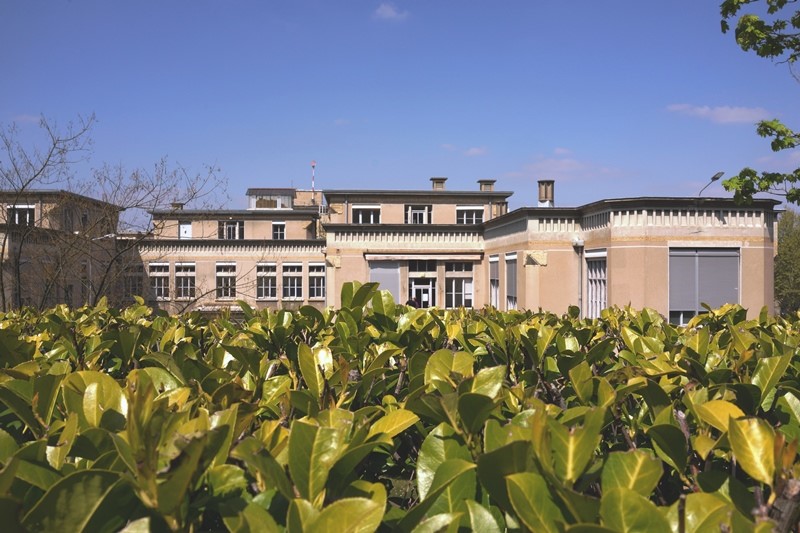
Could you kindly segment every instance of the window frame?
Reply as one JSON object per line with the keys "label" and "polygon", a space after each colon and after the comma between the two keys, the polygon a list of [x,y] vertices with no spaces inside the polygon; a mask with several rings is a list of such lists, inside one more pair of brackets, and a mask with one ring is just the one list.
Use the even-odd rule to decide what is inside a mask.
{"label": "window frame", "polygon": [[351,208],[351,219],[353,224],[375,225],[381,223],[381,206],[378,204],[354,204]]}
{"label": "window frame", "polygon": [[237,266],[235,262],[217,262],[215,266],[215,296],[217,300],[234,300],[237,296],[237,286],[236,282],[237,270]]}
{"label": "window frame", "polygon": [[274,221],[271,223],[272,239],[275,240],[286,240],[286,223],[283,221]]}
{"label": "window frame", "polygon": [[483,206],[456,206],[456,224],[463,225],[475,225],[483,223],[484,211]]}
{"label": "window frame", "polygon": [[243,240],[245,237],[244,224],[244,220],[234,220],[231,219],[227,220],[218,220],[218,239],[223,240]]}
{"label": "window frame", "polygon": [[281,283],[281,300],[288,301],[303,301],[303,267],[302,263],[283,263],[281,267],[282,278]]}
{"label": "window frame", "polygon": [[167,262],[154,262],[148,264],[148,275],[150,282],[150,290],[152,299],[156,301],[170,301],[170,264]]}
{"label": "window frame", "polygon": [[276,301],[278,297],[277,268],[277,263],[257,263],[256,268],[256,299],[262,301]]}
{"label": "window frame", "polygon": [[326,296],[326,267],[325,263],[308,263],[309,295],[309,300],[325,300]]}
{"label": "window frame", "polygon": [[432,224],[432,204],[405,204],[404,209],[404,223],[417,225]]}
{"label": "window frame", "polygon": [[586,270],[586,318],[600,318],[602,311],[608,307],[608,272],[607,249],[599,249],[597,250],[589,250],[584,253],[585,266]]}
{"label": "window frame", "polygon": [[174,266],[175,284],[175,300],[193,300],[196,296],[196,264],[193,262],[176,262]]}

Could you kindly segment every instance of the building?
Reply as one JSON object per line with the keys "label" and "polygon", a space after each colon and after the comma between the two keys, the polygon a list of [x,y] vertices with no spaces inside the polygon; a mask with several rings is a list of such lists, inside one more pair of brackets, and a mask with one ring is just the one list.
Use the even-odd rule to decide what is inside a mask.
{"label": "building", "polygon": [[491,305],[502,310],[521,308],[565,312],[570,305],[578,305],[585,316],[594,317],[609,304],[652,308],[680,324],[703,309],[702,302],[714,307],[728,302],[739,303],[756,313],[764,306],[773,311],[773,262],[776,246],[777,201],[756,199],[750,206],[738,206],[729,198],[632,198],[603,200],[579,207],[556,207],[552,181],[540,181],[537,206],[508,211],[509,191],[494,191],[494,180],[480,180],[475,191],[453,191],[446,189],[446,178],[431,178],[431,190],[341,190],[313,191],[265,188],[248,190],[247,210],[194,211],[180,208],[155,212],[156,227],[153,237],[140,242],[141,268],[128,274],[141,279],[127,282],[130,287],[144,286],[152,303],[172,312],[193,308],[214,312],[243,300],[253,307],[339,306],[342,284],[352,280],[379,282],[400,303],[412,298],[422,307],[480,307]]}
{"label": "building", "polygon": [[85,196],[61,190],[9,191],[0,191],[0,259],[2,275],[0,279],[0,307],[6,310],[23,306],[46,307],[59,303],[78,305],[93,302],[95,298],[111,281],[111,267],[116,248],[116,230],[119,219],[119,207]]}

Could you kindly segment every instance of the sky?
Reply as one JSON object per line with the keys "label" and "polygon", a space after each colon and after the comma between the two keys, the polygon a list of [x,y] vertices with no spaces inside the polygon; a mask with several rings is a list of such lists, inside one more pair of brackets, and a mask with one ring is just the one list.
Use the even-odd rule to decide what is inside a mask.
{"label": "sky", "polygon": [[[718,1],[462,0],[0,0],[0,124],[30,131],[42,115],[60,124],[93,114],[91,166],[120,165],[128,169],[152,167],[162,157],[195,173],[215,164],[228,179],[229,208],[242,208],[247,187],[311,187],[311,160],[316,161],[316,188],[430,189],[430,176],[446,176],[448,190],[477,190],[478,179],[496,179],[496,190],[512,191],[511,208],[537,204],[537,179],[555,179],[555,205],[576,206],[607,198],[651,196],[695,196],[718,170],[732,176],[745,166],[782,172],[800,166],[800,153],[772,153],[768,141],[755,135],[756,121],[776,117],[796,126],[800,123],[800,85],[785,66],[739,50],[732,33],[721,33]],[[732,197],[716,182],[703,195]]]}

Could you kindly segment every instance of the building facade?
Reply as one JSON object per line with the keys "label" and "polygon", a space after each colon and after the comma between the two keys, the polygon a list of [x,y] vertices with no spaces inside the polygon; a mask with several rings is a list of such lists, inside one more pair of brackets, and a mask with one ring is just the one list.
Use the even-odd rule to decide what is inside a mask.
{"label": "building facade", "polygon": [[610,304],[653,308],[678,324],[703,311],[702,304],[739,303],[755,314],[764,306],[774,311],[773,261],[776,250],[777,201],[760,199],[741,207],[728,198],[633,198],[604,200],[579,207],[555,207],[552,181],[540,181],[537,206],[508,211],[510,192],[494,190],[494,180],[480,180],[474,191],[449,191],[444,178],[431,178],[431,190],[346,190],[248,189],[248,209],[204,211],[173,209],[153,213],[156,223],[154,235],[138,244],[141,263],[129,272],[126,287],[142,287],[153,304],[173,312],[196,308],[210,312],[236,307],[239,299],[254,307],[338,306],[342,285],[351,280],[379,282],[399,303],[412,299],[421,307],[481,307],[490,305],[500,309],[542,309],[562,313],[571,305],[578,305],[585,316],[594,317]]}

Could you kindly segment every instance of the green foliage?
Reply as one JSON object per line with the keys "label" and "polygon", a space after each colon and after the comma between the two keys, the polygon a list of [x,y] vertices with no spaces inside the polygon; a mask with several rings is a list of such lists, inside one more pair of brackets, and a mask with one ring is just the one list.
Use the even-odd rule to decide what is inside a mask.
{"label": "green foliage", "polygon": [[796,210],[788,209],[780,215],[778,226],[778,252],[774,263],[775,275],[775,297],[783,314],[793,314],[800,310],[800,215]]}
{"label": "green foliage", "polygon": [[7,530],[113,531],[118,530],[342,531],[411,530],[656,531],[763,531],[786,505],[785,490],[800,477],[797,452],[800,433],[800,319],[762,317],[750,321],[739,306],[726,306],[697,317],[686,327],[670,326],[653,310],[608,309],[601,319],[582,319],[576,314],[419,309],[399,305],[372,284],[347,285],[342,310],[246,311],[243,321],[157,314],[140,304],[127,309],[87,308],[13,312],[0,316],[0,512]]}
{"label": "green foliage", "polygon": [[[791,12],[793,0],[724,0],[720,8],[723,32],[727,32],[730,28],[729,20],[737,19],[734,33],[737,44],[745,51],[754,51],[758,56],[788,63],[791,68],[800,56],[800,10]],[[734,192],[737,202],[751,202],[754,195],[761,192],[784,196],[789,203],[800,203],[800,168],[787,172],[759,172],[751,168],[744,168],[737,175],[723,182],[724,189]],[[762,137],[771,138],[771,147],[774,152],[800,147],[800,133],[794,131],[776,119],[758,122],[757,133]],[[742,9],[753,8],[755,12],[740,14]]]}

